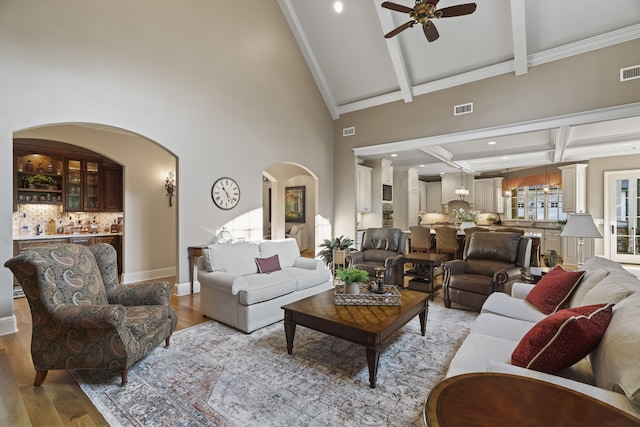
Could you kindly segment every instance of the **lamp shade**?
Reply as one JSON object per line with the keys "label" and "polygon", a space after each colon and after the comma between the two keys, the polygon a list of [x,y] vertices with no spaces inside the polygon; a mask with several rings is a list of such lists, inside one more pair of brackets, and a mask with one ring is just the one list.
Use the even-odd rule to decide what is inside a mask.
{"label": "lamp shade", "polygon": [[583,213],[574,213],[569,216],[569,218],[561,233],[561,237],[597,238],[603,238],[596,226],[591,214]]}

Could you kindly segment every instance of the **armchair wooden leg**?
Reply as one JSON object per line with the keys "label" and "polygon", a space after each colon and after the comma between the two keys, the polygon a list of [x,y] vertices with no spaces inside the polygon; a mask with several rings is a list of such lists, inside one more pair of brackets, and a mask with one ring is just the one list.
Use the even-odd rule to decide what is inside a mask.
{"label": "armchair wooden leg", "polygon": [[124,370],[119,370],[121,377],[121,386],[125,386],[127,384],[128,380],[128,369],[122,369]]}
{"label": "armchair wooden leg", "polygon": [[45,379],[48,373],[48,370],[36,370],[36,377],[34,382],[34,386],[37,387],[41,386]]}

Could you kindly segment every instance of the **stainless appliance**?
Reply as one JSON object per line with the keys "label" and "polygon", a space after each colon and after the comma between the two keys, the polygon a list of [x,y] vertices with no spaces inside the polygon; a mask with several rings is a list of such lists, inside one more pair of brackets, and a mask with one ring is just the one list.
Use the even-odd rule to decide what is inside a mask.
{"label": "stainless appliance", "polygon": [[382,201],[385,202],[392,202],[393,198],[392,185],[383,184],[382,187]]}
{"label": "stainless appliance", "polygon": [[393,227],[393,204],[391,203],[383,203],[382,206],[382,227]]}

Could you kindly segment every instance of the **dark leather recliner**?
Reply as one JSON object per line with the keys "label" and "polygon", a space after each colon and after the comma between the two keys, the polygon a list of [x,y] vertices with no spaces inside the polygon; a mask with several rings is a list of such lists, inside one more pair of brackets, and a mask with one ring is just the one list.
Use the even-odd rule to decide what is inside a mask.
{"label": "dark leather recliner", "polygon": [[450,307],[452,302],[479,310],[490,294],[497,291],[502,291],[507,283],[521,279],[522,269],[528,270],[530,263],[531,239],[516,233],[494,232],[480,232],[471,234],[468,246],[465,251],[464,259],[448,261],[443,265],[443,290],[445,307]]}
{"label": "dark leather recliner", "polygon": [[402,286],[404,278],[403,273],[403,269],[404,265],[402,259],[405,253],[406,239],[405,233],[401,229],[395,228],[368,228],[363,235],[360,251],[351,252],[347,256],[347,264],[355,268],[367,271],[372,281],[375,276],[375,268],[385,267],[385,284],[390,285]]}

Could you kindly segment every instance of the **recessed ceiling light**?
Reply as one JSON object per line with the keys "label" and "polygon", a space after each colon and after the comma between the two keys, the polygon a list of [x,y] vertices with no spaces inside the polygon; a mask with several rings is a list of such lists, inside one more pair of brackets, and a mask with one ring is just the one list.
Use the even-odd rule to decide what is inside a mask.
{"label": "recessed ceiling light", "polygon": [[494,145],[498,143],[495,141],[490,141],[489,140],[488,145]]}
{"label": "recessed ceiling light", "polygon": [[502,156],[501,159],[504,160],[508,159],[508,156]]}
{"label": "recessed ceiling light", "polygon": [[424,168],[426,166],[424,164],[420,164],[419,166],[420,168]]}
{"label": "recessed ceiling light", "polygon": [[395,154],[391,154],[391,157],[396,157],[399,155]]}
{"label": "recessed ceiling light", "polygon": [[334,4],[334,9],[336,13],[341,13],[343,10],[343,3],[340,1],[336,1]]}
{"label": "recessed ceiling light", "polygon": [[438,174],[443,175],[445,174],[445,172],[441,172]]}

